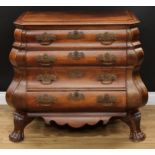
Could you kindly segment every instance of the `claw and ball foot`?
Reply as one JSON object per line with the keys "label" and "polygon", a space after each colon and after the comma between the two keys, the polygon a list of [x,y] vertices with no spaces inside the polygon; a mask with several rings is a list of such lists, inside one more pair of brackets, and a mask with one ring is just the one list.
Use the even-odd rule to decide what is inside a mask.
{"label": "claw and ball foot", "polygon": [[126,114],[128,115],[120,120],[124,121],[129,127],[130,129],[130,134],[129,139],[130,139],[135,142],[143,141],[145,139],[145,135],[141,130],[140,128],[141,114],[138,110],[132,110],[134,111],[130,111]]}
{"label": "claw and ball foot", "polygon": [[14,115],[14,129],[13,131],[9,136],[10,141],[15,142],[19,142],[23,140],[24,138],[24,129],[26,126],[26,125],[30,123],[33,119],[28,117],[26,113],[15,112]]}

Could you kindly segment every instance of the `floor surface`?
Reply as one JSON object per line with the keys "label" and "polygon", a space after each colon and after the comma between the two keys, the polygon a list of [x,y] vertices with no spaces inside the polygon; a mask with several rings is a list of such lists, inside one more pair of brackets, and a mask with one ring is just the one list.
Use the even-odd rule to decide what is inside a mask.
{"label": "floor surface", "polygon": [[145,133],[147,137],[145,141],[137,143],[131,142],[128,138],[129,134],[129,130],[126,124],[118,120],[113,121],[106,126],[104,126],[100,123],[93,127],[85,127],[81,129],[77,130],[66,127],[60,127],[54,124],[50,126],[45,126],[44,122],[40,119],[37,119],[27,126],[25,130],[25,141],[18,143],[13,143],[9,141],[8,136],[11,131],[12,131],[13,127],[12,109],[5,105],[1,105],[0,108],[0,148],[71,148],[90,148],[88,149],[95,148],[155,148],[155,106],[146,106],[140,110],[142,113],[142,119],[141,128]]}

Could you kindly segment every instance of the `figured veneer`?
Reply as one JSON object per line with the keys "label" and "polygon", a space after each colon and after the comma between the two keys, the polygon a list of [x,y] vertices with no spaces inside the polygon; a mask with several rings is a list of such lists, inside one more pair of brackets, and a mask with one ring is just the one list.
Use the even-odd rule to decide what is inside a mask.
{"label": "figured veneer", "polygon": [[[65,67],[67,68],[61,67],[45,68],[41,68],[38,70],[37,68],[27,69],[27,73],[25,78],[27,85],[27,89],[50,89],[48,90],[55,89],[59,89],[63,88],[68,89],[80,89],[84,88],[91,89],[105,89],[109,88],[118,89],[125,89],[126,85],[125,80],[126,82],[125,76],[126,72],[125,68],[106,68],[96,67],[92,66],[94,67]],[[47,81],[54,81],[46,85],[42,84]]]}
{"label": "figured veneer", "polygon": [[87,124],[94,125],[100,121],[106,124],[114,117],[122,120],[130,127],[130,139],[134,141],[140,141],[145,139],[145,135],[140,128],[140,120],[141,116],[138,109],[147,103],[148,95],[147,90],[140,77],[139,69],[143,60],[144,54],[139,38],[139,30],[137,27],[139,20],[130,11],[112,12],[69,12],[27,12],[21,15],[15,22],[16,27],[14,35],[15,39],[10,55],[10,60],[14,68],[14,77],[7,91],[6,95],[7,103],[15,108],[14,119],[14,130],[9,136],[11,141],[18,142],[24,140],[24,129],[35,117],[42,117],[48,125],[52,120],[61,125],[68,125],[75,128],[81,127]]}
{"label": "figured veneer", "polygon": [[[96,65],[105,66],[114,66],[112,65],[118,66],[122,66],[126,65],[127,60],[126,51],[125,49],[115,50],[103,50],[105,49],[97,50],[91,50],[85,49],[81,50],[53,50],[43,51],[45,50],[39,51],[34,50],[36,51],[28,50],[30,51],[20,50],[14,48],[11,50],[10,57],[11,62],[14,66],[18,66],[37,67],[43,67],[62,66],[70,66],[74,65],[79,66],[92,66]],[[134,51],[132,49],[130,53],[131,61],[134,63],[136,63],[132,61],[136,61],[136,57],[138,56],[134,55]]]}

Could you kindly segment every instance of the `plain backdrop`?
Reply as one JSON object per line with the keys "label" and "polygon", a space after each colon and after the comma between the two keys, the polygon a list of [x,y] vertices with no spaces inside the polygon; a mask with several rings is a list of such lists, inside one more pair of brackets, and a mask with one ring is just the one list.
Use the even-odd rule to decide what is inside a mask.
{"label": "plain backdrop", "polygon": [[140,38],[145,54],[144,62],[143,63],[140,71],[141,75],[142,78],[149,91],[155,91],[155,37],[155,7],[149,7],[151,6],[143,7],[139,6],[129,7],[119,7],[107,6],[101,7],[103,6],[97,7],[81,7],[83,6],[77,7],[68,7],[64,6],[54,7],[45,7],[47,6],[41,7],[39,6],[35,7],[27,6],[29,7],[23,6],[0,6],[0,91],[6,91],[6,90],[10,83],[13,77],[13,69],[10,63],[8,58],[11,47],[14,40],[13,36],[14,28],[15,28],[13,24],[14,20],[22,13],[26,11],[53,11],[58,10],[56,11],[73,10],[89,10],[94,11],[101,10],[105,10],[109,11],[114,10],[123,10],[125,9],[133,11],[141,21],[141,23],[139,26],[141,34],[140,33]]}

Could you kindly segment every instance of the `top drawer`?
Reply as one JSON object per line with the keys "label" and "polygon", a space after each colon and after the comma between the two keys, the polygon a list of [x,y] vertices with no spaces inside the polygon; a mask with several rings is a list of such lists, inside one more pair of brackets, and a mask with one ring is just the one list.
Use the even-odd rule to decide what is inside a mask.
{"label": "top drawer", "polygon": [[43,46],[50,47],[62,47],[63,48],[68,46],[69,47],[80,47],[84,46],[87,47],[88,45],[93,47],[97,47],[112,46],[112,47],[116,45],[118,46],[122,43],[124,45],[125,45],[127,38],[127,33],[125,29],[113,30],[30,30],[24,31],[17,29],[16,28],[15,35],[15,44],[19,43],[20,42],[27,43],[27,46],[25,47],[38,47]]}

